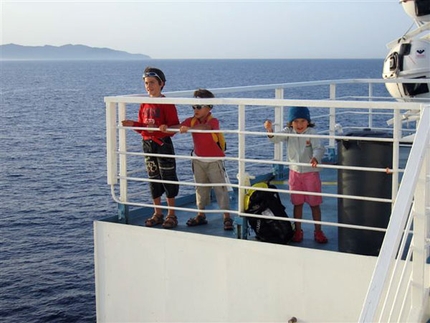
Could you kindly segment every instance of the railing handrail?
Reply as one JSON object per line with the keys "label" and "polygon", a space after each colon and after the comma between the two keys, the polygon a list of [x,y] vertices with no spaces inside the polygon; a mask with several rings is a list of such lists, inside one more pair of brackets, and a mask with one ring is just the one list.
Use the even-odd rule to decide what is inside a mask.
{"label": "railing handrail", "polygon": [[[311,81],[282,83],[263,85],[259,85],[243,86],[223,88],[209,88],[215,95],[219,94],[244,92],[274,90],[275,89],[283,89],[303,87],[339,85],[346,84],[382,84],[397,83],[401,84],[406,83],[430,83],[430,79],[417,79],[398,78],[394,79],[346,79]],[[148,98],[147,94],[128,94],[130,95],[110,96],[105,97],[105,102],[116,102],[119,98],[122,102],[131,103],[142,103],[133,99]],[[194,90],[187,90],[183,91],[163,92],[168,97],[187,97],[191,98],[193,96]],[[415,98],[418,102],[421,100]],[[388,97],[384,98],[388,100]]]}
{"label": "railing handrail", "polygon": [[306,106],[310,108],[325,107],[345,108],[345,107],[357,109],[371,109],[408,110],[419,110],[421,105],[419,102],[405,102],[385,101],[381,102],[373,101],[363,101],[333,100],[327,99],[323,100],[319,99],[308,100],[298,99],[286,99],[264,98],[212,98],[208,99],[176,97],[145,97],[147,96],[137,97],[117,96],[115,97],[106,97],[104,102],[109,103],[140,104],[145,103],[171,104],[180,105],[210,104],[211,105],[229,105],[236,106],[240,105],[251,106],[277,106],[281,107],[294,106]]}

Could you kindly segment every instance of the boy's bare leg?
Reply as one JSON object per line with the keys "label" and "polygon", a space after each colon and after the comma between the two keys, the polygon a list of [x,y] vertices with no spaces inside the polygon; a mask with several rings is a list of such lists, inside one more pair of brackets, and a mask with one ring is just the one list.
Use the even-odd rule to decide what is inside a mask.
{"label": "boy's bare leg", "polygon": [[162,209],[156,207],[160,205],[161,205],[161,197],[159,197],[154,199],[153,198],[154,210],[154,214],[160,215],[161,213],[162,215]]}
{"label": "boy's bare leg", "polygon": [[[175,198],[173,197],[174,198],[169,198],[165,199],[167,200],[167,205],[171,207],[174,207],[175,205]],[[167,216],[175,216],[175,210],[173,209],[168,209],[168,213]]]}

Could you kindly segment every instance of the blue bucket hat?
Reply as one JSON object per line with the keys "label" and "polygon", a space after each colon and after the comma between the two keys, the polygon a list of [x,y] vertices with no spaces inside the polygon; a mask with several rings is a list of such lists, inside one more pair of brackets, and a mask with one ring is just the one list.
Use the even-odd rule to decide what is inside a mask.
{"label": "blue bucket hat", "polygon": [[306,119],[309,123],[311,122],[309,109],[306,107],[290,107],[289,110],[288,118],[288,122],[292,122],[296,119],[302,118],[300,119]]}

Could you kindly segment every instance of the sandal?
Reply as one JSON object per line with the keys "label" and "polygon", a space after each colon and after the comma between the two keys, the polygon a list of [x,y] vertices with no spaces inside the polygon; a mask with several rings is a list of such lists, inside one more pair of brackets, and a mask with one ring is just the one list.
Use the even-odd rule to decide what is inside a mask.
{"label": "sandal", "polygon": [[324,234],[322,230],[318,230],[320,231],[314,231],[314,240],[318,243],[323,244],[328,242],[328,240]]}
{"label": "sandal", "polygon": [[224,222],[224,230],[229,231],[233,230],[234,226],[233,228],[233,220],[230,218],[225,218],[223,224]]}
{"label": "sandal", "polygon": [[186,222],[187,226],[193,226],[204,225],[208,223],[205,216],[203,215],[199,215],[195,216],[197,217],[191,218]]}
{"label": "sandal", "polygon": [[292,241],[295,242],[301,242],[303,239],[303,230],[295,230],[293,237],[292,236]]}
{"label": "sandal", "polygon": [[162,228],[169,229],[174,228],[178,225],[178,221],[176,216],[174,215],[168,215],[162,225],[164,227]]}
{"label": "sandal", "polygon": [[153,214],[151,218],[148,218],[145,222],[145,226],[149,227],[153,227],[157,225],[161,224],[164,222],[164,218],[163,214]]}

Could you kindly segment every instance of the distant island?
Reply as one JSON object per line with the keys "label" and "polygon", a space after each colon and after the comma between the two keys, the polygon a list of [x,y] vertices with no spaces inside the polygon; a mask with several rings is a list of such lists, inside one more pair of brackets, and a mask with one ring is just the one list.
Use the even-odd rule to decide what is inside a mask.
{"label": "distant island", "polygon": [[3,60],[138,60],[151,59],[151,57],[143,54],[132,54],[124,51],[120,51],[107,48],[98,48],[81,45],[75,45],[69,44],[61,46],[52,46],[48,45],[40,46],[25,46],[13,44],[8,44],[4,45],[0,45],[0,59]]}

